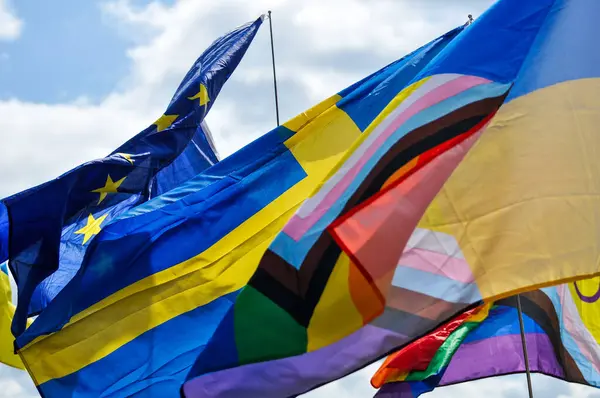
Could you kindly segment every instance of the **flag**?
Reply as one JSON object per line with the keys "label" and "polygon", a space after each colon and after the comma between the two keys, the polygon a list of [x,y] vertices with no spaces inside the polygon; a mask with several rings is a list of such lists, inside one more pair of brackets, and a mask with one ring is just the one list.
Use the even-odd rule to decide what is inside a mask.
{"label": "flag", "polygon": [[[466,28],[411,81],[366,130],[313,194],[307,199],[274,240],[248,284],[236,298],[235,303],[191,371],[183,391],[188,396],[275,396],[299,394],[356,370],[417,339],[471,306],[543,284],[559,283],[566,278],[581,278],[597,272],[596,214],[599,210],[594,149],[597,109],[598,56],[589,45],[590,32],[596,30],[596,2],[547,0],[532,2],[503,0]],[[219,362],[209,359],[219,353]],[[247,380],[262,380],[260,386]],[[481,262],[482,255],[493,257]]]}
{"label": "flag", "polygon": [[160,170],[156,175],[152,181],[150,197],[155,197],[165,193],[191,179],[204,170],[212,165],[216,164],[219,160],[216,148],[214,144],[210,130],[205,120],[203,119],[189,143],[180,155],[175,158],[172,163]]}
{"label": "flag", "polygon": [[479,309],[478,313],[465,319],[442,343],[438,350],[433,356],[425,369],[421,370],[415,369],[411,371],[399,371],[402,369],[396,367],[398,363],[402,364],[406,362],[401,352],[394,356],[385,364],[381,367],[371,380],[373,386],[380,387],[383,382],[389,383],[377,393],[384,397],[389,393],[388,387],[393,381],[395,387],[400,387],[392,394],[400,393],[402,398],[410,398],[417,397],[421,394],[433,390],[430,387],[440,380],[450,360],[467,338],[471,338],[482,323],[486,321],[489,316],[494,317],[497,311],[496,307],[490,311],[490,304]]}
{"label": "flag", "polygon": [[[596,330],[598,308],[596,304],[600,279],[596,277],[573,283],[538,290],[521,294],[523,313],[523,327],[531,371],[568,381],[600,388],[600,348]],[[428,366],[429,373],[414,371],[398,377],[393,370],[384,364],[372,379],[373,386],[382,387],[375,396],[383,398],[414,398],[439,386],[449,385],[478,379],[522,372],[526,371],[517,307],[516,296],[498,301],[489,312],[489,316],[475,329],[462,336],[453,333],[441,346],[459,346],[449,355],[443,356],[443,347],[434,355],[444,360],[432,360]],[[400,360],[404,354],[403,349],[386,360],[389,365],[395,358]]]}
{"label": "flag", "polygon": [[[14,339],[10,330],[11,323],[15,312],[15,308],[12,302],[12,294],[7,265],[6,261],[0,264],[0,363],[8,365],[20,369],[25,369],[20,357],[15,352],[13,343]],[[7,233],[8,216],[5,207],[0,202],[0,241],[6,241],[1,235]],[[0,257],[5,257],[6,246],[0,244]]]}
{"label": "flag", "polygon": [[[192,396],[205,394],[213,396],[287,396],[301,393],[315,386],[342,376],[361,367],[360,362],[346,360],[350,354],[363,357],[381,356],[380,347],[365,342],[377,342],[381,328],[364,328],[340,344],[334,343],[356,325],[362,326],[372,308],[360,305],[378,299],[366,283],[362,283],[361,276],[324,231],[327,224],[321,221],[305,234],[306,238],[299,242],[287,229],[292,223],[292,218],[269,247],[249,284],[236,299],[235,307],[230,310],[207,347],[199,357],[184,388],[186,395]],[[434,57],[426,57],[429,45],[411,55],[406,65],[418,64],[421,71]],[[382,112],[384,116],[406,96],[403,90],[413,77],[408,77],[394,94],[392,100]],[[406,336],[391,332],[385,336],[385,344],[392,344],[387,350],[394,349],[397,337],[406,340]],[[444,49],[462,31],[462,27],[442,37]],[[504,85],[492,85],[481,89],[500,96],[506,89]],[[272,363],[237,366],[254,362],[258,356],[261,360],[273,359]],[[332,305],[336,305],[336,317],[328,312]],[[354,323],[349,326],[338,320],[337,316]],[[257,320],[267,328],[252,328]],[[354,297],[344,298],[350,288]],[[217,372],[226,367],[234,367],[229,371]],[[444,148],[433,147],[431,154]],[[382,113],[373,120],[381,122]],[[386,81],[379,90],[389,87]],[[437,310],[449,313],[448,307]],[[200,373],[207,376],[194,379]],[[349,287],[348,279],[354,282]],[[479,111],[486,116],[485,109]]]}
{"label": "flag", "polygon": [[263,20],[262,16],[255,21],[244,25],[218,39],[198,58],[181,83],[163,115],[150,126],[124,144],[107,157],[86,163],[49,182],[4,199],[10,222],[2,247],[8,246],[9,264],[18,286],[18,305],[12,328],[15,337],[23,333],[26,316],[36,314],[44,309],[73,277],[79,269],[88,246],[101,229],[125,211],[157,195],[172,189],[218,161],[202,123],[224,84],[234,71],[247,50]]}
{"label": "flag", "polygon": [[489,305],[474,308],[461,314],[451,321],[441,326],[433,332],[410,344],[395,354],[389,356],[371,379],[372,387],[379,388],[386,382],[407,380],[416,378],[407,376],[430,374],[434,371],[432,367],[432,363],[437,374],[440,362],[446,363],[465,336],[483,320],[489,315]]}
{"label": "flag", "polygon": [[7,264],[5,263],[0,264],[0,363],[6,364],[19,369],[24,369],[24,365],[18,355],[14,352],[13,339],[10,331],[10,327],[14,312],[14,305],[12,304],[11,289],[9,279]]}
{"label": "flag", "polygon": [[[383,68],[301,114],[211,167],[188,182],[128,211],[102,229],[91,243],[79,272],[17,340],[19,352],[39,389],[46,396],[63,396],[134,395],[169,396],[177,394],[192,365],[254,271],[270,243],[308,195],[312,192],[362,132],[423,66],[415,57],[420,56],[424,63],[436,56],[451,38],[441,37],[418,51]],[[218,362],[219,353],[209,360]],[[448,34],[455,37],[459,29]]]}
{"label": "flag", "polygon": [[[408,179],[375,196],[334,227],[334,233],[349,254],[364,269],[395,269],[392,285],[454,302],[472,303],[478,300],[492,300],[535,288],[593,275],[599,272],[596,259],[600,253],[595,222],[599,187],[594,182],[600,170],[589,148],[594,148],[596,118],[600,118],[593,86],[600,83],[599,54],[585,45],[590,32],[598,28],[593,16],[600,8],[597,2],[556,0],[536,2],[529,17],[545,15],[507,98],[487,129],[481,132],[468,155],[452,160],[449,169],[433,162],[412,174]],[[474,24],[472,33],[500,10],[514,4],[511,0],[499,2],[487,16]],[[432,241],[445,248],[445,253],[431,247]],[[573,39],[582,45],[574,47],[569,44]]]}

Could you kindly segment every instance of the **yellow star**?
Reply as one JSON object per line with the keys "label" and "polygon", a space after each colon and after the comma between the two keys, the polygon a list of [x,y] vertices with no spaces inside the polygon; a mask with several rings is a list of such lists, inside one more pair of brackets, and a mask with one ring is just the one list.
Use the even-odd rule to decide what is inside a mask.
{"label": "yellow star", "polygon": [[97,219],[96,220],[90,212],[88,217],[86,225],[82,228],[75,232],[75,234],[84,234],[83,243],[84,244],[93,236],[99,233],[101,229],[101,224],[107,216],[107,214],[102,216]]}
{"label": "yellow star", "polygon": [[132,164],[134,164],[134,160],[132,158],[133,155],[125,153],[117,153],[115,154],[119,155],[125,159]]}
{"label": "yellow star", "polygon": [[108,193],[117,193],[120,185],[122,184],[126,177],[124,177],[118,181],[114,182],[110,176],[108,175],[105,186],[91,191],[95,193],[100,193],[98,204],[100,204],[106,197]]}
{"label": "yellow star", "polygon": [[157,132],[160,132],[170,127],[173,123],[178,117],[180,115],[162,115],[157,121],[153,123],[153,124],[157,126]]}
{"label": "yellow star", "polygon": [[208,94],[206,87],[202,84],[200,84],[200,88],[198,93],[191,97],[188,97],[189,100],[192,100],[199,99],[199,105],[202,106],[206,105],[210,100]]}

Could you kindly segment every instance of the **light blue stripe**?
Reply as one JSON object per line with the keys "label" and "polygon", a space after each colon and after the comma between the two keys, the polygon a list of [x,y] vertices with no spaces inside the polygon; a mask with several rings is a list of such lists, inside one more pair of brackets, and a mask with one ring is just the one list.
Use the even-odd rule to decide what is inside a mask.
{"label": "light blue stripe", "polygon": [[392,282],[394,286],[420,293],[449,302],[458,303],[473,303],[482,300],[481,294],[478,289],[477,285],[473,283],[466,284],[443,276],[403,266],[399,266],[396,270]]}
{"label": "light blue stripe", "polygon": [[358,188],[364,179],[393,145],[410,132],[439,118],[476,101],[499,96],[505,93],[511,85],[506,84],[492,83],[474,87],[425,109],[412,117],[400,126],[384,144],[377,150],[343,194],[328,210],[309,230],[299,241],[295,241],[283,232],[278,235],[269,248],[287,262],[298,269],[304,260],[308,252],[313,246],[323,231],[339,216],[347,202]]}
{"label": "light blue stripe", "polygon": [[561,303],[561,299],[555,286],[541,289],[550,299],[555,309],[560,325],[560,333],[563,346],[565,347],[572,357],[583,376],[589,384],[600,388],[600,375],[593,367],[590,362],[579,349],[575,339],[566,329],[563,319],[563,309]]}

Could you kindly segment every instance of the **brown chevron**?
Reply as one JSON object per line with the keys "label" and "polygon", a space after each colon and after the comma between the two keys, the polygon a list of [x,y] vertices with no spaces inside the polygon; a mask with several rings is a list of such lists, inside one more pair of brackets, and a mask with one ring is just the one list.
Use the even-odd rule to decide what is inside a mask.
{"label": "brown chevron", "polygon": [[[564,371],[566,380],[584,384],[588,384],[582,374],[579,368],[568,351],[563,345],[560,332],[560,323],[554,305],[546,294],[539,290],[535,290],[527,293],[521,294],[521,301],[523,313],[535,321],[548,336],[552,344],[557,359]],[[506,299],[500,300],[496,303],[516,308],[517,305],[515,296]]]}
{"label": "brown chevron", "polygon": [[[249,284],[287,311],[300,324],[307,327],[329,277],[342,251],[327,231],[322,231],[298,270],[272,251],[267,250]],[[437,146],[451,139],[467,133],[496,112],[505,99],[505,95],[484,99],[467,105],[410,132],[392,146],[371,171],[343,208],[342,214],[360,204],[379,191],[387,179],[400,168],[420,154]]]}

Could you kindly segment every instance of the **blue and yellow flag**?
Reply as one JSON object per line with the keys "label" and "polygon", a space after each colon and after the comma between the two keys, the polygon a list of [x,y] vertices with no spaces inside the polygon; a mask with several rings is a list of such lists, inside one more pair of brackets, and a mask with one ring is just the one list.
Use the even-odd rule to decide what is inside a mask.
{"label": "blue and yellow flag", "polygon": [[77,272],[90,242],[104,227],[120,214],[154,196],[174,188],[218,161],[202,125],[205,116],[210,109],[222,87],[240,62],[263,20],[261,16],[256,21],[242,26],[215,41],[196,61],[185,77],[164,113],[149,127],[131,139],[107,157],[86,163],[53,180],[3,200],[10,221],[0,246],[8,249],[9,264],[18,286],[18,305],[12,332],[16,337],[23,332],[26,316],[41,312]]}
{"label": "blue and yellow flag", "polygon": [[[436,56],[461,29],[458,29],[405,58],[395,62],[317,105],[260,138],[183,185],[131,210],[104,228],[91,244],[80,271],[75,277],[17,341],[22,356],[39,389],[47,396],[131,396],[139,393],[148,396],[177,396],[185,377],[235,300],[239,290],[246,285],[272,241],[290,218],[373,120],[389,102],[421,69],[421,65]],[[209,358],[215,364],[229,355],[224,350]]]}
{"label": "blue and yellow flag", "polygon": [[[15,367],[20,369],[24,369],[24,365],[19,357],[15,352],[13,343],[14,339],[10,331],[11,323],[15,312],[15,308],[12,302],[12,296],[7,264],[5,261],[0,264],[0,363]],[[8,215],[4,206],[0,202],[0,241],[7,241],[2,235],[8,233]],[[0,258],[6,258],[7,249],[6,245],[0,245]]]}
{"label": "blue and yellow flag", "polygon": [[9,279],[7,264],[5,263],[0,264],[0,363],[6,364],[19,369],[24,369],[23,363],[19,357],[14,351],[13,338],[10,332],[10,327],[13,317],[15,309],[11,299],[11,289]]}

